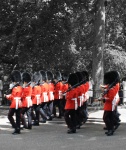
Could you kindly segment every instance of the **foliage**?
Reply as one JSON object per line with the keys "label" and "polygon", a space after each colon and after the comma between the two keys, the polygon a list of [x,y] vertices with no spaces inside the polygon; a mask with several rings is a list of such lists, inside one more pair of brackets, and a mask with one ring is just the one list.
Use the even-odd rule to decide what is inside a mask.
{"label": "foliage", "polygon": [[118,70],[120,73],[122,79],[126,74],[126,64],[125,66],[126,62],[126,53],[123,49],[122,51],[122,47],[117,46],[110,44],[111,45],[107,45],[105,51],[104,55],[105,57],[105,72],[109,71],[110,70]]}
{"label": "foliage", "polygon": [[[20,0],[1,0],[0,11],[0,53],[8,57],[7,59],[11,58],[15,55],[19,55],[20,70],[24,70],[27,69],[31,71],[39,70],[41,69],[54,71],[55,70],[60,69],[61,71],[72,72],[76,70],[86,70],[92,73],[92,52],[94,49],[94,42],[95,38],[94,27],[95,15],[97,11],[97,4],[98,0],[57,0],[36,0],[36,3],[30,3],[30,1]],[[126,74],[123,68],[126,68],[123,62],[125,53],[124,53],[126,45],[126,13],[125,8],[126,4],[125,0],[115,0],[108,3],[106,7],[106,47],[104,55],[105,61],[105,71],[112,69],[119,69],[122,74]],[[13,68],[4,63],[5,73]],[[117,62],[115,60],[118,55],[115,54],[119,53],[120,58]]]}
{"label": "foliage", "polygon": [[106,8],[106,16],[107,14],[106,19],[106,42],[109,44],[114,44],[112,45],[123,47],[121,48],[125,50],[126,44],[126,18],[125,20],[126,16],[126,10],[125,12],[126,5],[126,1],[124,0],[115,0],[110,2]]}

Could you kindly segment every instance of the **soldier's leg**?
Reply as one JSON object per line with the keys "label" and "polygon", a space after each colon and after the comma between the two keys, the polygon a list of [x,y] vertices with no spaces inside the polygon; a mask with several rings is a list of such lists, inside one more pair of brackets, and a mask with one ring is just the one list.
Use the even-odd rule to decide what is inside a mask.
{"label": "soldier's leg", "polygon": [[42,123],[46,123],[47,117],[47,115],[44,109],[44,105],[46,104],[42,103],[40,106],[40,107],[39,111],[41,112],[39,112],[42,118]]}
{"label": "soldier's leg", "polygon": [[15,108],[10,108],[8,114],[8,119],[10,122],[13,128],[16,128],[16,124],[13,117],[15,112]]}
{"label": "soldier's leg", "polygon": [[26,121],[25,116],[24,116],[27,110],[27,108],[22,108],[21,111],[21,120],[24,127],[25,128],[27,128],[27,124]]}
{"label": "soldier's leg", "polygon": [[21,114],[21,109],[19,107],[16,111],[15,109],[16,115],[16,126],[15,131],[11,134],[17,135],[15,134],[20,134],[20,122],[21,116],[20,118]]}
{"label": "soldier's leg", "polygon": [[20,125],[21,113],[21,108],[18,108],[16,111],[16,127],[19,131],[20,129]]}
{"label": "soldier's leg", "polygon": [[27,127],[28,129],[32,129],[32,120],[31,111],[31,107],[27,108],[27,109],[26,113],[28,118],[28,123]]}

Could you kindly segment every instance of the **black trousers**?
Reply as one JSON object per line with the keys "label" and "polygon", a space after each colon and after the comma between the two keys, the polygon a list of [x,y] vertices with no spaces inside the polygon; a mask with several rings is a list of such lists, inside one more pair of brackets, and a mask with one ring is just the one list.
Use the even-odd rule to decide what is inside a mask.
{"label": "black trousers", "polygon": [[114,124],[114,120],[113,111],[104,111],[103,118],[104,121],[108,130],[113,130]]}
{"label": "black trousers", "polygon": [[46,120],[47,118],[47,114],[46,110],[47,106],[47,103],[44,102],[40,104],[40,108],[39,111],[41,116],[43,120]]}
{"label": "black trousers", "polygon": [[50,118],[53,113],[53,101],[49,101],[47,104],[48,110],[47,109],[47,114]]}
{"label": "black trousers", "polygon": [[83,123],[85,123],[87,121],[88,117],[88,109],[87,108],[88,104],[86,100],[81,107],[81,109],[83,117]]}
{"label": "black trousers", "polygon": [[64,107],[65,108],[66,101],[64,97],[63,99],[61,99],[60,103],[61,115],[64,116],[65,111]]}
{"label": "black trousers", "polygon": [[85,118],[84,113],[83,107],[78,107],[77,111],[76,109],[76,114],[77,122],[76,120],[77,125],[81,125],[84,120],[84,116]]}
{"label": "black trousers", "polygon": [[58,99],[56,100],[54,100],[53,107],[53,113],[55,117],[56,115],[56,107],[57,107],[59,112],[59,116],[63,116],[61,115],[62,113],[61,109],[61,105],[60,101],[62,100]]}
{"label": "black trousers", "polygon": [[68,127],[68,128],[72,129],[76,129],[76,110],[72,109],[68,109],[70,110],[65,110],[65,114],[64,115],[65,121]]}
{"label": "black trousers", "polygon": [[40,105],[34,104],[33,103],[33,108],[35,112],[35,119],[34,117],[35,121],[34,119],[35,123],[39,123],[39,117],[40,109]]}
{"label": "black trousers", "polygon": [[117,105],[115,109],[113,112],[113,116],[114,120],[113,118],[114,122],[114,126],[118,125],[120,119],[119,118],[119,114],[117,109]]}
{"label": "black trousers", "polygon": [[[22,124],[25,126],[23,127],[30,128],[32,127],[32,120],[31,111],[31,107],[27,108],[28,107],[23,107],[25,108],[22,108],[21,112],[21,116]],[[26,113],[28,120],[28,124],[27,126],[26,120],[24,114],[25,116],[25,112]]]}
{"label": "black trousers", "polygon": [[[8,118],[13,128],[20,130],[20,122],[21,116],[20,118],[21,114],[21,108],[16,109],[14,108],[10,108],[8,114]],[[16,123],[13,117],[15,113],[16,115]]]}

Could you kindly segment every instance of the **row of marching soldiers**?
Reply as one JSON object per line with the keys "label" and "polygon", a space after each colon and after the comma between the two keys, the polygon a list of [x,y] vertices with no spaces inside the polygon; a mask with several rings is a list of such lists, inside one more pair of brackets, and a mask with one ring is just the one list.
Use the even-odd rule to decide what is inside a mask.
{"label": "row of marching soldiers", "polygon": [[[12,71],[12,72],[10,76],[12,83],[10,89],[10,94],[7,94],[6,97],[11,102],[10,107],[8,114],[8,118],[14,130],[13,134],[20,134],[21,127],[21,123],[19,122],[22,122],[23,127],[27,129],[32,129],[33,124],[34,125],[38,127],[40,122],[44,123],[48,120],[52,120],[52,118],[59,114],[58,118],[64,117],[66,123],[69,129],[67,132],[70,133],[75,133],[77,128],[80,128],[81,125],[86,122],[86,121],[88,117],[87,110],[87,106],[88,94],[87,94],[89,87],[89,76],[87,72],[85,71],[73,73],[68,76],[65,73],[61,75],[59,71],[55,73],[55,75],[51,74],[53,73],[49,71],[43,71],[43,70],[36,72],[31,76],[28,72],[21,73],[17,70]],[[14,118],[14,113],[16,118],[15,120]],[[27,121],[26,118],[26,114],[27,116]],[[58,113],[56,112],[59,111]]]}

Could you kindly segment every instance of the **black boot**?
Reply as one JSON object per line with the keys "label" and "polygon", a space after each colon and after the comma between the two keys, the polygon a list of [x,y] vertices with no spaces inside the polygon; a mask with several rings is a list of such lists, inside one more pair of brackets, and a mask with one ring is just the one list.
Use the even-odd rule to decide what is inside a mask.
{"label": "black boot", "polygon": [[66,132],[69,134],[76,133],[76,128],[71,128],[73,129],[70,129]]}
{"label": "black boot", "polygon": [[35,126],[39,126],[39,122],[37,121],[35,121],[35,123],[34,121],[32,125]]}
{"label": "black boot", "polygon": [[42,123],[46,123],[46,119],[44,119],[40,122]]}
{"label": "black boot", "polygon": [[109,136],[113,135],[113,130],[108,130],[107,136]]}
{"label": "black boot", "polygon": [[32,129],[32,125],[30,126],[29,126],[26,128],[31,130]]}
{"label": "black boot", "polygon": [[17,130],[16,128],[12,134],[15,135],[20,134],[20,129],[18,127]]}

